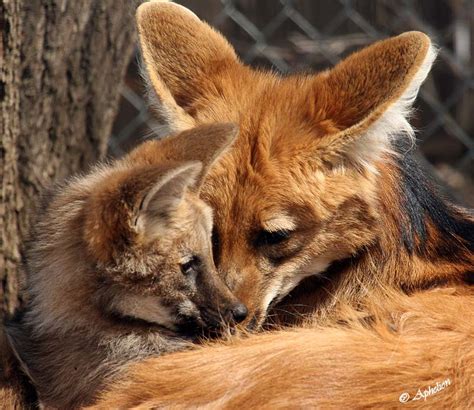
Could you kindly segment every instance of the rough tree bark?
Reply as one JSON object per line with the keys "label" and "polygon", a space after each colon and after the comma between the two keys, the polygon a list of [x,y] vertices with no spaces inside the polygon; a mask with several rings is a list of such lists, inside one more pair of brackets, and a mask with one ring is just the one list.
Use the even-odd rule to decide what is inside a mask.
{"label": "rough tree bark", "polygon": [[0,212],[2,223],[0,242],[0,300],[4,311],[11,312],[16,305],[18,292],[17,277],[19,269],[21,240],[27,229],[34,202],[44,187],[56,180],[82,169],[105,153],[107,138],[110,132],[119,96],[120,82],[134,46],[133,1],[122,0],[80,1],[56,0],[0,0],[1,50],[0,57],[1,155],[0,170],[2,177],[0,196]]}
{"label": "rough tree bark", "polygon": [[[62,179],[71,173],[84,169],[89,164],[104,155],[119,96],[120,83],[135,44],[133,15],[137,0],[80,0],[0,0],[0,184],[0,319],[6,314],[12,313],[19,303],[21,244],[34,211],[34,203],[42,190],[54,180]],[[3,380],[8,379],[5,353],[0,351],[3,364]]]}

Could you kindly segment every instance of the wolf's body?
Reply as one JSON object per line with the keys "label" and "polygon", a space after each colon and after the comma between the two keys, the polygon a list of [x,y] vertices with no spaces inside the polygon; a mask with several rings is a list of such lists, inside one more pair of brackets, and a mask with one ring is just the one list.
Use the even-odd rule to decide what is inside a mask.
{"label": "wolf's body", "polygon": [[[255,329],[264,324],[300,324],[310,316],[313,324],[304,330],[278,331],[223,346],[209,346],[197,351],[175,355],[176,363],[145,361],[137,366],[102,400],[102,407],[114,402],[115,395],[128,404],[236,406],[253,404],[264,407],[319,405],[349,406],[380,405],[397,408],[402,389],[424,388],[450,377],[452,386],[426,401],[469,407],[474,386],[472,349],[473,321],[474,224],[467,212],[442,200],[413,158],[413,131],[407,119],[413,101],[436,55],[429,39],[423,33],[411,32],[380,42],[347,58],[333,69],[314,75],[280,76],[242,66],[225,38],[180,6],[152,1],[141,6],[137,15],[146,73],[161,115],[170,129],[183,129],[207,122],[236,121],[241,131],[232,149],[210,169],[201,190],[202,198],[215,209],[214,258],[226,283],[249,308],[248,326]],[[343,326],[348,313],[363,315],[365,326],[352,322]]]}
{"label": "wolf's body", "polygon": [[[45,204],[30,240],[25,262],[27,276],[26,293],[29,299],[26,307],[19,317],[8,324],[7,329],[11,344],[44,405],[56,408],[73,408],[89,403],[106,380],[115,376],[133,361],[189,348],[193,339],[182,334],[186,330],[191,337],[202,329],[213,328],[244,319],[245,310],[219,278],[212,261],[211,244],[212,212],[189,188],[197,189],[207,168],[223,150],[229,146],[235,135],[235,128],[225,123],[188,131],[164,140],[144,143],[123,159],[97,167],[88,174],[71,180],[45,197]],[[216,136],[216,142],[202,149],[202,140]]]}
{"label": "wolf's body", "polygon": [[[360,311],[345,310],[345,323],[328,326],[309,324],[293,329],[265,333],[229,344],[211,345],[198,350],[173,354],[158,360],[149,359],[131,368],[122,382],[115,384],[96,409],[125,408],[187,408],[191,407],[232,409],[237,408],[329,408],[333,409],[348,408],[452,408],[461,409],[472,408],[472,364],[474,360],[472,314],[474,297],[449,289],[422,292],[411,296],[397,295],[395,299],[385,299],[384,306],[371,309],[371,323],[359,322]],[[418,391],[425,392],[438,384],[445,384],[444,389],[417,398]],[[229,373],[222,369],[233,369]]]}

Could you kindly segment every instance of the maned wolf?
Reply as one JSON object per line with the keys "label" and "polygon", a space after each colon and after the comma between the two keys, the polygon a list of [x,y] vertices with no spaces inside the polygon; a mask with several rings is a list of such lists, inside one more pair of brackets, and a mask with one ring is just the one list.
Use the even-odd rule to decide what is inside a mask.
{"label": "maned wolf", "polygon": [[7,327],[8,335],[17,354],[38,393],[40,399],[47,407],[72,408],[89,402],[107,378],[114,376],[128,364],[139,359],[184,349],[190,346],[192,336],[204,329],[222,327],[245,319],[246,310],[217,276],[211,252],[212,212],[197,196],[196,190],[211,163],[229,147],[236,134],[236,127],[229,124],[217,124],[197,128],[160,141],[150,141],[142,144],[123,159],[96,167],[87,175],[74,178],[45,197],[40,219],[34,227],[26,257],[28,303],[21,317]]}
{"label": "maned wolf", "polygon": [[[474,387],[472,289],[474,266],[474,223],[467,213],[441,198],[418,165],[413,154],[414,132],[407,120],[411,105],[435,58],[435,50],[426,34],[411,32],[379,42],[348,57],[332,69],[316,74],[283,76],[243,66],[227,40],[180,5],[152,2],[141,5],[137,14],[144,63],[151,90],[162,116],[170,129],[179,130],[209,122],[237,122],[241,130],[232,150],[221,157],[207,174],[200,195],[214,210],[214,256],[216,265],[227,284],[249,308],[248,327],[257,329],[270,318],[284,325],[296,322],[307,312],[322,328],[302,332],[300,338],[283,331],[223,347],[208,347],[198,351],[176,355],[176,367],[147,360],[131,373],[128,388],[121,396],[154,398],[153,405],[232,404],[272,397],[272,405],[300,406],[308,404],[307,398],[293,382],[306,383],[305,395],[315,383],[329,386],[327,394],[311,395],[313,406],[330,400],[348,406],[355,403],[396,406],[404,382],[413,388],[434,385],[440,377],[452,379],[451,393],[440,393],[430,401],[467,407]],[[332,336],[333,327],[358,313],[367,327],[355,332],[341,327],[338,339]],[[376,384],[390,373],[392,385]],[[375,323],[382,327],[388,341],[375,331]],[[111,400],[124,385],[112,389]],[[231,365],[235,378],[225,377]],[[306,338],[311,346],[300,347]]]}

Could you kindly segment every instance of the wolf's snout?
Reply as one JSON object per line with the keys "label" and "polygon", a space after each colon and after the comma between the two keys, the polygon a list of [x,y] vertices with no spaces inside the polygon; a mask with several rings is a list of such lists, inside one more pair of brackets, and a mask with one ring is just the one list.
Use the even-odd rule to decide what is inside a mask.
{"label": "wolf's snout", "polygon": [[232,319],[237,323],[243,322],[247,317],[248,313],[248,309],[247,308],[244,304],[239,302],[234,305],[230,308],[230,312],[232,316]]}

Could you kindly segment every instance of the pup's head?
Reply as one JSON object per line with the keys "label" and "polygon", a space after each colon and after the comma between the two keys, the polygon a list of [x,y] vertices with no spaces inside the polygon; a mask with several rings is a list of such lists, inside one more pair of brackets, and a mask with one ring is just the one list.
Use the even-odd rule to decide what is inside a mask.
{"label": "pup's head", "polygon": [[202,188],[202,197],[215,209],[214,254],[218,268],[228,284],[248,306],[257,324],[262,321],[271,303],[282,299],[305,277],[322,273],[334,261],[350,257],[373,242],[379,234],[380,199],[384,194],[380,174],[389,174],[397,178],[396,171],[383,172],[388,167],[394,140],[401,139],[410,142],[413,132],[406,118],[417,91],[429,70],[435,55],[429,39],[423,33],[411,32],[375,44],[349,57],[331,70],[314,75],[283,76],[250,69],[239,62],[233,49],[223,37],[192,14],[173,4],[151,2],[140,6],[137,16],[144,62],[151,90],[156,97],[161,114],[170,128],[179,129],[210,121],[231,121],[239,123],[240,133],[233,150],[220,159],[208,174]]}
{"label": "pup's head", "polygon": [[213,262],[211,246],[212,210],[188,190],[193,189],[202,167],[200,162],[186,162],[161,166],[147,165],[119,171],[111,175],[90,195],[85,222],[85,235],[91,256],[97,260],[95,272],[99,286],[97,290],[98,304],[111,314],[128,319],[141,320],[176,330],[194,329],[221,326],[225,322],[240,321],[245,318],[245,307],[239,303],[219,277]]}
{"label": "pup's head", "polygon": [[247,309],[234,296],[218,276],[213,260],[211,243],[212,223],[212,209],[198,198],[196,191],[210,163],[231,144],[236,134],[236,127],[226,124],[197,128],[164,140],[144,143],[121,161],[95,170],[61,189],[46,212],[38,229],[37,244],[29,254],[30,269],[37,269],[41,257],[40,279],[37,275],[31,280],[35,303],[44,304],[39,310],[52,321],[55,317],[59,327],[76,315],[76,323],[85,318],[94,323],[93,311],[97,316],[125,325],[159,325],[174,331],[196,331],[202,328],[215,328],[245,319]]}

